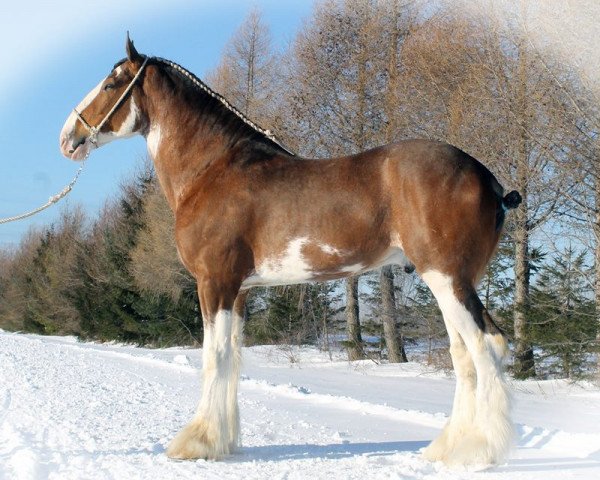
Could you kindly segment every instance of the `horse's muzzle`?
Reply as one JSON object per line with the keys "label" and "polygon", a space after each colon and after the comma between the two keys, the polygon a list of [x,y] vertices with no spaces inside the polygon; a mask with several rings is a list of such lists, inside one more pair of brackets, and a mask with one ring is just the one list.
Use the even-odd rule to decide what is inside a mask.
{"label": "horse's muzzle", "polygon": [[64,156],[72,160],[84,160],[87,156],[91,148],[91,142],[88,142],[86,137],[84,136],[72,139],[70,135],[61,138],[60,146],[61,152]]}

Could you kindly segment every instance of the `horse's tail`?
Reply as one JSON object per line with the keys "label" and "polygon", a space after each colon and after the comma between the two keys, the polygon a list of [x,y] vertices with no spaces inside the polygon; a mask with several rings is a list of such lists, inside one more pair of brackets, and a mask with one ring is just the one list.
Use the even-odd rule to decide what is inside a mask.
{"label": "horse's tail", "polygon": [[522,203],[522,198],[520,194],[515,190],[513,190],[503,197],[501,203],[505,210],[514,209],[518,207]]}
{"label": "horse's tail", "polygon": [[522,202],[522,197],[515,189],[504,196],[500,192],[500,195],[497,191],[498,204],[496,212],[496,230],[498,231],[502,228],[504,224],[505,216],[506,211],[517,208]]}

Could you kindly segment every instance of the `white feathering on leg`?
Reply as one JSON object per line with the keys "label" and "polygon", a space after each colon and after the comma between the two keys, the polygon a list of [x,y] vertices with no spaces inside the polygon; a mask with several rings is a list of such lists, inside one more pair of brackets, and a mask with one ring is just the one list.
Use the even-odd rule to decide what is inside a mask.
{"label": "white feathering on leg", "polygon": [[206,327],[204,332],[203,355],[203,377],[202,396],[196,413],[189,424],[174,438],[167,450],[167,455],[173,458],[188,459],[197,458],[218,459],[230,453],[230,415],[228,411],[228,398],[233,370],[233,362],[231,335],[232,329],[232,312],[228,310],[219,310],[214,318],[214,322]]}
{"label": "white feathering on leg", "polygon": [[[476,324],[471,314],[461,302],[457,299],[453,289],[452,278],[437,271],[429,271],[422,274],[423,279],[432,290],[443,313],[445,321],[456,330],[462,339],[472,359],[476,372],[476,389],[473,420],[469,422],[470,415],[468,411],[471,407],[461,405],[460,381],[457,381],[457,393],[452,414],[467,411],[453,427],[451,418],[448,429],[443,430],[440,441],[433,441],[431,449],[427,449],[424,453],[427,458],[436,457],[451,465],[484,466],[502,461],[506,456],[511,445],[513,437],[513,428],[509,418],[510,404],[508,390],[502,373],[501,358],[504,351],[504,344],[499,339],[499,335],[484,334]],[[460,373],[461,363],[459,351],[455,350],[453,356],[457,362],[457,377]],[[452,428],[461,433],[452,442]],[[469,393],[465,392],[464,399]]]}

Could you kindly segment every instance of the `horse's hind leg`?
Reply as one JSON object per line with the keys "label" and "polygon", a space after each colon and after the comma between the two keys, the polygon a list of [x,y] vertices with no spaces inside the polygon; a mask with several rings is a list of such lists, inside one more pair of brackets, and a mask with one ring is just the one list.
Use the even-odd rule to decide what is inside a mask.
{"label": "horse's hind leg", "polygon": [[449,452],[453,451],[457,443],[472,427],[475,414],[476,372],[471,356],[458,332],[444,314],[444,319],[450,341],[450,351],[456,378],[456,383],[454,399],[451,415],[441,434],[429,444],[423,453],[426,458],[431,461],[445,460]]}
{"label": "horse's hind leg", "polygon": [[[438,302],[446,323],[455,331],[451,336],[457,333],[464,343],[466,350],[454,338],[453,361],[458,365],[463,365],[457,369],[457,392],[453,409],[453,415],[458,414],[460,419],[454,423],[451,418],[448,428],[441,434],[447,437],[445,444],[443,440],[439,442],[441,448],[436,448],[436,442],[424,453],[428,457],[443,460],[446,464],[463,465],[487,465],[497,463],[505,457],[510,447],[512,439],[512,426],[509,419],[509,399],[502,371],[501,362],[506,350],[506,341],[481,304],[472,285],[467,281],[435,271],[428,271],[421,276],[431,289]],[[468,389],[473,388],[474,374],[469,368],[468,354],[471,358],[476,372],[475,398],[473,404],[468,398]]]}
{"label": "horse's hind leg", "polygon": [[237,405],[232,412],[229,393],[233,383],[237,393],[237,378],[234,378],[235,364],[232,343],[233,321],[234,323],[233,307],[235,293],[224,294],[222,289],[216,289],[205,283],[199,282],[199,287],[204,324],[203,359],[203,379],[201,399],[196,413],[188,425],[176,435],[168,447],[167,454],[170,458],[187,459],[203,458],[208,459],[219,459],[231,452],[233,434],[237,439]]}

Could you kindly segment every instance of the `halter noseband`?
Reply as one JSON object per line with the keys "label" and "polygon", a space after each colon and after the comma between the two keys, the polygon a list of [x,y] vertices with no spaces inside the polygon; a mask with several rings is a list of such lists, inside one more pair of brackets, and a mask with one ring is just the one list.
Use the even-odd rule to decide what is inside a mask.
{"label": "halter noseband", "polygon": [[83,125],[87,128],[90,133],[87,140],[97,148],[97,138],[100,131],[103,126],[108,120],[120,105],[121,103],[131,90],[143,71],[150,57],[146,57],[140,68],[127,87],[115,103],[111,109],[97,126],[91,126],[75,108],[73,110]]}

